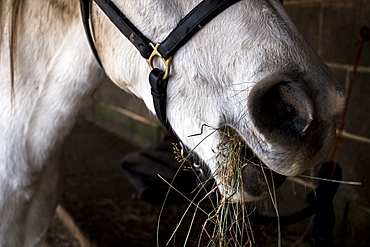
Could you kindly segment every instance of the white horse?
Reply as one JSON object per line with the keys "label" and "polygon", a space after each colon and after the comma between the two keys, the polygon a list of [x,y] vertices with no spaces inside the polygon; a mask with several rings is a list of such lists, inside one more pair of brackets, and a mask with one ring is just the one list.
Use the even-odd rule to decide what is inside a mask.
{"label": "white horse", "polygon": [[[167,117],[172,127],[185,145],[194,152],[215,174],[215,178],[221,188],[226,188],[225,182],[216,172],[225,149],[219,145],[226,139],[221,130],[211,134],[215,129],[229,128],[234,130],[263,163],[277,173],[289,176],[298,174],[322,161],[330,150],[335,136],[335,117],[341,111],[342,95],[329,70],[301,36],[277,0],[244,0],[233,5],[218,15],[184,45],[174,56],[167,93]],[[73,124],[80,105],[98,86],[104,74],[93,56],[85,35],[77,0],[0,0],[0,207],[0,247],[35,246],[40,244],[50,222],[63,189],[64,172],[61,155],[62,140]],[[92,22],[97,50],[105,72],[115,84],[143,99],[148,108],[154,112],[154,108],[148,81],[149,68],[146,62],[131,43],[123,36],[99,8],[93,3],[92,12]],[[195,7],[201,0],[150,0],[138,0],[132,1],[114,0],[117,6],[140,31],[153,41],[161,41],[175,28],[180,19]],[[235,195],[246,200],[254,200],[260,197],[240,188]],[[248,169],[244,170],[242,179],[248,182]],[[220,190],[224,193],[230,193],[226,189]],[[214,128],[201,127],[205,124]]]}

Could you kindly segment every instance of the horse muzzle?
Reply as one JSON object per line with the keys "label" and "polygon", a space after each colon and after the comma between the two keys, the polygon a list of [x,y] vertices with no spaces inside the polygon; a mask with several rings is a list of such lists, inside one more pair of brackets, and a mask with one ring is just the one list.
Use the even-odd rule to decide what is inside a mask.
{"label": "horse muzzle", "polygon": [[[330,152],[333,146],[335,139],[336,119],[338,115],[333,115],[329,110],[333,107],[329,105],[333,100],[329,99],[332,95],[319,88],[311,87],[312,83],[307,83],[301,79],[292,80],[291,78],[284,78],[273,84],[269,79],[258,83],[251,91],[248,100],[248,110],[253,127],[254,136],[258,136],[258,139],[248,144],[261,161],[274,171],[286,176],[295,176],[320,163]],[[339,92],[336,96],[340,97]]]}

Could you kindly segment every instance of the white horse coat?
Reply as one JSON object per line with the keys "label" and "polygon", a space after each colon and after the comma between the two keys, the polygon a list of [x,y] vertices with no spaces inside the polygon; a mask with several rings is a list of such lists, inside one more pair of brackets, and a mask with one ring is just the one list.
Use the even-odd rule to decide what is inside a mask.
{"label": "white horse coat", "polygon": [[[220,131],[207,137],[215,129],[205,128],[201,135],[193,135],[201,132],[203,123],[218,129],[227,126],[235,130],[258,157],[275,172],[285,175],[296,175],[322,161],[331,148],[335,135],[335,118],[341,109],[342,97],[330,72],[297,31],[279,2],[275,0],[250,0],[236,3],[217,16],[178,51],[174,57],[168,88],[167,114],[172,127],[184,143],[191,149],[215,172],[220,162],[219,146],[224,138]],[[1,0],[0,5],[1,30],[0,45],[0,246],[35,246],[39,244],[48,227],[63,188],[63,168],[61,154],[63,139],[72,126],[80,105],[97,87],[103,76],[103,72],[95,60],[86,39],[81,20],[78,1],[62,0]],[[146,62],[128,40],[121,34],[95,4],[92,11],[95,41],[105,72],[115,84],[143,99],[148,108],[154,112],[148,79],[149,69]],[[200,0],[182,1],[143,0],[127,1],[115,0],[116,4],[137,28],[155,42],[163,40],[173,29],[181,18],[197,4]],[[245,200],[254,200],[255,196],[244,193]],[[222,189],[222,179],[215,176]]]}

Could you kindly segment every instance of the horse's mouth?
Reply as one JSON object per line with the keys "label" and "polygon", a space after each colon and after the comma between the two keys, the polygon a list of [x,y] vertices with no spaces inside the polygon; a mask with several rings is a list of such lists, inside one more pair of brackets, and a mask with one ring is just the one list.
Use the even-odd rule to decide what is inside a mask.
{"label": "horse's mouth", "polygon": [[279,187],[284,183],[286,176],[278,174],[267,167],[253,152],[235,130],[230,127],[224,127],[221,131],[223,141],[219,144],[219,169],[214,175],[221,185],[219,185],[221,193],[230,197],[233,201],[237,200],[252,201],[258,200],[268,196],[270,192]]}

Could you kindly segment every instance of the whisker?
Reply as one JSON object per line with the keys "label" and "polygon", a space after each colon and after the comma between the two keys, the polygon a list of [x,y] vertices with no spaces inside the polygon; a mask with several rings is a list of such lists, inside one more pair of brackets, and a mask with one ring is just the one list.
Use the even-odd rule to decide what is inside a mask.
{"label": "whisker", "polygon": [[362,184],[362,182],[352,181],[348,181],[336,180],[323,178],[311,176],[303,175],[299,175],[299,177],[308,178],[312,179],[325,181],[338,183],[343,184],[359,186],[363,185]]}

